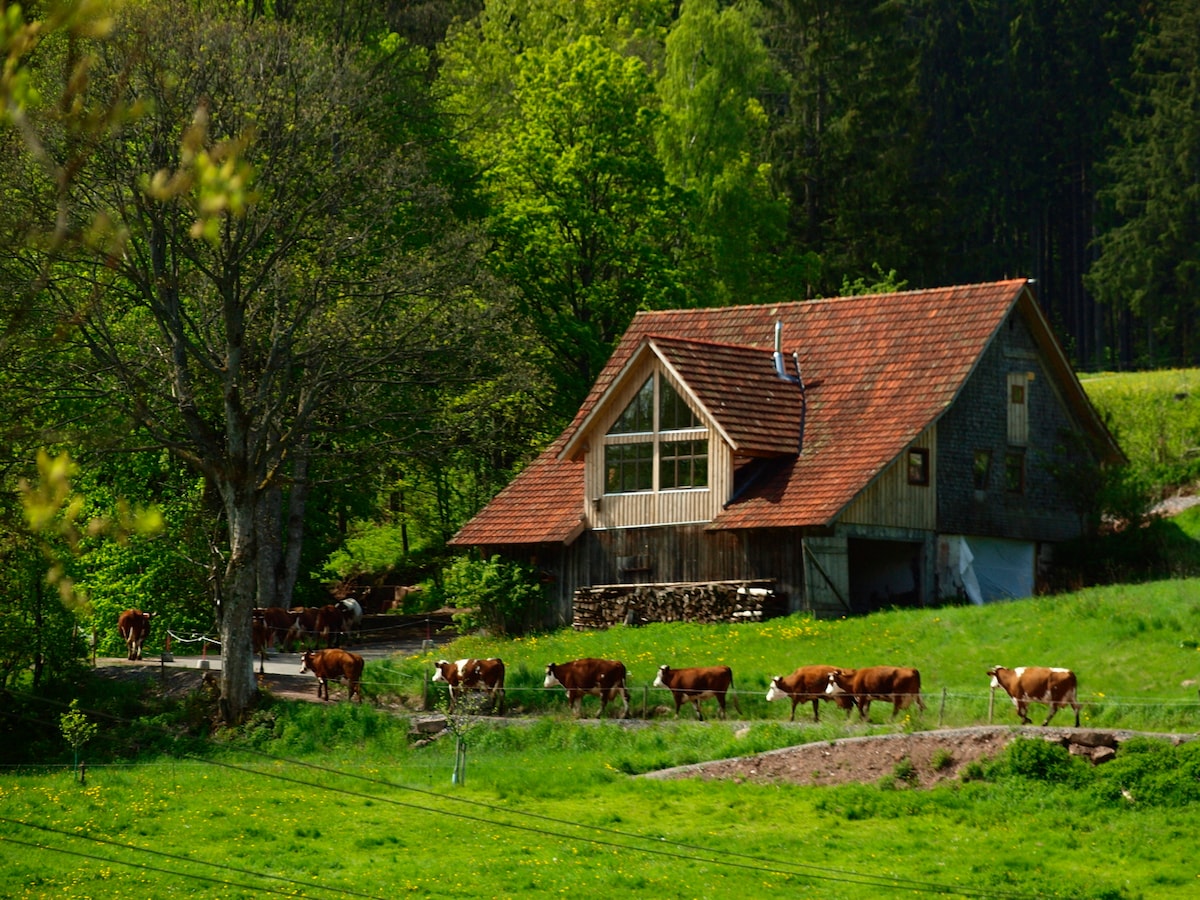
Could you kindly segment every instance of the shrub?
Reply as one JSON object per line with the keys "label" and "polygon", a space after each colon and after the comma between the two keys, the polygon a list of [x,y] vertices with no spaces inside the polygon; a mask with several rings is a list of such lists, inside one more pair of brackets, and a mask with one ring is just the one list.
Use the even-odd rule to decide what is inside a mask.
{"label": "shrub", "polygon": [[1003,777],[1018,777],[1051,783],[1069,784],[1079,781],[1086,773],[1086,763],[1071,756],[1064,746],[1039,738],[1016,740],[1009,744],[992,765],[988,774],[993,779]]}
{"label": "shrub", "polygon": [[460,607],[467,607],[471,611],[457,616],[460,630],[464,633],[483,627],[499,634],[522,634],[542,626],[547,603],[546,594],[534,567],[494,556],[485,560],[464,556],[453,561],[443,574],[444,589],[447,597]]}

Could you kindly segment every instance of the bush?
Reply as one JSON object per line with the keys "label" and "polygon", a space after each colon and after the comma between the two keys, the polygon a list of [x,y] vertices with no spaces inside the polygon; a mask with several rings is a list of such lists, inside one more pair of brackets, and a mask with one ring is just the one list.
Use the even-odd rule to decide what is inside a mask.
{"label": "bush", "polygon": [[543,625],[547,604],[546,594],[534,567],[494,556],[486,560],[464,556],[456,559],[442,574],[446,599],[471,610],[456,617],[461,632],[465,633],[484,627],[498,634],[521,634],[538,629]]}
{"label": "bush", "polygon": [[1039,738],[1015,740],[1006,747],[1004,752],[994,761],[988,773],[990,778],[1017,777],[1050,783],[1075,784],[1087,776],[1087,764],[1071,755],[1064,746]]}

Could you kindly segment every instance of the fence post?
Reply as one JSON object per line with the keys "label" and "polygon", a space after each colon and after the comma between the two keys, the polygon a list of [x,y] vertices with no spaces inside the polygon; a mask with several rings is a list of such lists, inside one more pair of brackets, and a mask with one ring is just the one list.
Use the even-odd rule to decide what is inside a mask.
{"label": "fence post", "polygon": [[995,690],[993,687],[989,693],[988,716],[988,724],[991,725],[993,721],[993,713]]}
{"label": "fence post", "polygon": [[648,697],[648,687],[644,685],[642,687],[642,702],[641,719],[647,719]]}
{"label": "fence post", "polygon": [[939,717],[938,724],[940,728],[943,725],[945,708],[947,696],[947,688],[943,686],[942,693],[941,704],[939,710]]}

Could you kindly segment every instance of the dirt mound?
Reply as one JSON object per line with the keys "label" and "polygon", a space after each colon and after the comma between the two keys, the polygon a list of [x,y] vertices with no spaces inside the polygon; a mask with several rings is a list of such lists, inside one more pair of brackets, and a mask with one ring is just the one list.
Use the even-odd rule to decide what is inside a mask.
{"label": "dirt mound", "polygon": [[[1074,755],[1086,756],[1096,765],[1111,757],[1119,744],[1136,733],[1125,731],[1101,731],[1092,729],[979,726],[904,734],[890,734],[823,741],[742,757],[663,770],[640,777],[663,779],[685,778],[727,779],[739,782],[785,782],[806,785],[833,785],[849,783],[876,783],[886,778],[898,778],[914,786],[927,787],[958,778],[969,763],[996,756],[1011,742],[1019,738],[1040,738],[1060,743]],[[1178,742],[1193,736],[1166,734],[1148,734],[1143,736]]]}

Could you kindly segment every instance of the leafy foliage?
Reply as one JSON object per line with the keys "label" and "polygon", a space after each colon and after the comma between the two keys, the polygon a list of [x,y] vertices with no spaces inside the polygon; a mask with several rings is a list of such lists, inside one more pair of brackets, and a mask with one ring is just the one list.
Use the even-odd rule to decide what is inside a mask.
{"label": "leafy foliage", "polygon": [[456,559],[443,574],[443,588],[446,598],[457,606],[470,608],[471,612],[458,615],[460,630],[471,631],[483,626],[497,634],[520,634],[531,629],[540,628],[547,601],[535,567],[494,556],[486,560],[463,556]]}

